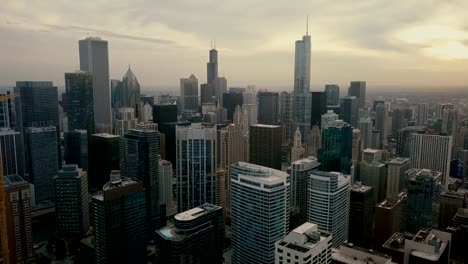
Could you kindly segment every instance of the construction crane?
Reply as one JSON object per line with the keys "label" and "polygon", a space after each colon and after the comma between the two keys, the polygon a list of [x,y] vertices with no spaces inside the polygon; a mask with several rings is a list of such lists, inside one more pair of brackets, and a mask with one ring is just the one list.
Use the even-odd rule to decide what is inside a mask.
{"label": "construction crane", "polygon": [[2,163],[2,159],[1,150],[0,153],[0,233],[1,249],[3,260],[3,264],[9,264],[9,251],[8,242],[7,229],[6,208],[6,197],[4,187],[5,187],[4,180]]}

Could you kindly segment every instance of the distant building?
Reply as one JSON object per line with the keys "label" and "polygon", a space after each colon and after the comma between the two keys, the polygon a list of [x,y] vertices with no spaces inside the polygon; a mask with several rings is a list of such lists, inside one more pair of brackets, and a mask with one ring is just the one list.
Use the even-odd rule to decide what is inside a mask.
{"label": "distant building", "polygon": [[311,131],[310,133],[310,137],[308,149],[308,155],[315,156],[313,157],[318,157],[319,150],[322,148],[322,136],[320,128],[317,126],[313,126]]}
{"label": "distant building", "polygon": [[316,125],[320,128],[322,126],[321,121],[322,115],[323,115],[327,112],[326,108],[327,102],[327,94],[324,92],[311,92],[311,126],[312,128],[315,124]]}
{"label": "distant building", "polygon": [[89,158],[88,167],[89,165],[88,176],[89,189],[91,192],[96,191],[101,191],[104,184],[109,181],[109,177],[111,170],[120,170],[120,136],[102,133],[89,136],[89,151],[88,156]]}
{"label": "distant building", "polygon": [[327,110],[327,112],[322,115],[321,118],[321,128],[324,129],[328,128],[333,122],[339,119],[338,114],[337,114],[331,110]]}
{"label": "distant building", "polygon": [[282,133],[283,137],[282,144],[289,144],[290,141],[293,137],[293,111],[292,107],[293,107],[292,97],[291,93],[289,93],[284,91],[280,93],[279,98],[279,120],[282,127]]}
{"label": "distant building", "polygon": [[282,239],[275,243],[275,264],[288,263],[296,263],[300,264],[313,263],[330,263],[331,259],[331,248],[332,244],[331,242],[332,236],[325,232],[320,232],[317,225],[312,223],[306,222],[292,231]]}
{"label": "distant building", "polygon": [[[235,109],[238,105],[242,107],[243,105],[243,95],[242,93],[232,92],[231,91],[227,93],[223,93],[222,98],[223,103],[223,107],[227,110],[227,119],[231,121],[233,121],[233,117],[235,110]],[[257,108],[256,106],[255,104],[255,108]]]}
{"label": "distant building", "polygon": [[371,119],[369,118],[361,118],[358,123],[358,127],[361,132],[362,145],[363,149],[370,148],[372,147],[372,138],[373,124]]}
{"label": "distant building", "polygon": [[269,168],[248,163],[239,162],[231,165],[231,221],[232,243],[232,264],[255,263],[273,263],[275,259],[275,242],[281,239],[287,234],[289,227],[289,214],[290,206],[289,202],[290,192],[289,174]]}
{"label": "distant building", "polygon": [[135,109],[130,107],[122,107],[117,110],[115,124],[115,128],[114,130],[116,135],[124,136],[130,129],[134,129],[137,123],[137,119],[135,116]]}
{"label": "distant building", "polygon": [[153,122],[158,124],[159,125],[163,123],[168,123],[177,122],[177,105],[174,104],[160,105],[157,104],[153,106]]}
{"label": "distant building", "polygon": [[389,122],[389,118],[388,107],[384,104],[378,104],[376,107],[376,111],[375,126],[374,124],[375,129],[379,131],[379,135],[380,137],[378,142],[378,146],[376,148],[380,149],[384,148],[387,142],[387,137],[389,133],[389,131],[387,123]]}
{"label": "distant building", "polygon": [[410,160],[407,158],[397,157],[387,162],[387,184],[386,193],[387,199],[395,201],[397,200],[400,193],[404,188],[405,172],[411,168]]}
{"label": "distant building", "polygon": [[90,134],[95,133],[94,93],[93,88],[93,77],[91,73],[78,71],[73,73],[65,73],[66,99],[68,123],[68,130],[71,131],[76,129],[87,130]]}
{"label": "distant building", "polygon": [[463,185],[461,181],[457,181],[449,185],[448,189],[441,192],[440,201],[440,206],[438,228],[443,230],[452,225],[453,219],[456,214],[460,208],[466,208],[468,205],[468,186]]}
{"label": "distant building", "polygon": [[373,187],[373,191],[374,203],[376,204],[381,201],[386,197],[387,172],[385,164],[375,161],[368,162],[363,160],[360,165],[360,179],[363,184]]}
{"label": "distant building", "polygon": [[358,105],[359,107],[357,108],[363,108],[365,107],[366,95],[366,82],[364,81],[352,81],[348,89],[348,96],[355,96],[358,100],[359,101]]}
{"label": "distant building", "polygon": [[281,145],[282,139],[280,126],[258,124],[250,127],[249,136],[249,159],[250,163],[259,165],[275,169],[281,169]]}
{"label": "distant building", "polygon": [[291,163],[301,159],[305,157],[305,149],[302,145],[301,136],[299,128],[297,126],[296,131],[294,137],[293,145],[291,149],[291,154],[290,159]]}
{"label": "distant building", "polygon": [[174,218],[174,224],[156,231],[156,239],[160,250],[159,263],[171,264],[182,263],[204,263],[223,264],[224,229],[223,212],[221,207],[210,204],[204,204],[199,206],[175,215]]}
{"label": "distant building", "polygon": [[424,133],[428,128],[425,126],[410,126],[399,130],[395,136],[396,136],[397,142],[397,146],[396,153],[399,157],[403,157],[410,158],[412,146],[412,143],[414,139],[412,134]]}
{"label": "distant building", "polygon": [[125,108],[130,108],[134,109],[135,116],[140,119],[142,118],[142,110],[140,106],[140,85],[135,75],[129,65],[129,67],[120,84],[117,88],[117,91],[119,94],[118,98],[120,99],[115,106],[113,107],[117,109],[127,107]]}
{"label": "distant building", "polygon": [[334,84],[329,84],[325,85],[325,90],[327,101],[327,105],[331,105],[336,106],[334,105],[339,105],[340,89],[338,85]]}
{"label": "distant building", "polygon": [[183,112],[190,112],[194,113],[198,112],[198,81],[196,77],[192,74],[189,78],[181,78],[180,81],[180,111]]}
{"label": "distant building", "polygon": [[358,118],[359,100],[354,96],[346,96],[342,98],[341,97],[340,107],[340,111],[339,118],[343,120],[348,123],[352,126],[357,127],[358,122]]}
{"label": "distant building", "polygon": [[331,255],[332,260],[331,264],[351,264],[364,263],[387,264],[396,264],[389,256],[370,250],[349,245],[342,245],[337,249],[333,249]]}
{"label": "distant building", "polygon": [[417,107],[417,117],[418,117],[417,121],[417,125],[419,126],[423,126],[427,124],[428,118],[428,114],[429,106],[426,104],[418,104]]}
{"label": "distant building", "polygon": [[322,147],[319,151],[319,155],[318,156],[322,166],[322,170],[329,171],[340,171],[346,174],[351,173],[352,147],[352,127],[347,123],[341,120],[336,120],[326,128],[322,129]]}
{"label": "distant building", "polygon": [[372,229],[374,217],[374,209],[375,203],[373,197],[373,187],[363,185],[358,183],[359,184],[352,184],[350,190],[350,204],[349,213],[348,242],[358,246],[369,248],[373,239],[373,229]]}
{"label": "distant building", "polygon": [[88,189],[87,174],[75,165],[65,165],[62,168],[54,179],[55,191],[55,201],[57,220],[57,233],[61,236],[81,237],[88,231],[89,225],[89,198]]}
{"label": "distant building", "polygon": [[278,123],[279,109],[279,94],[275,92],[264,92],[262,91],[257,93],[258,101],[258,124],[277,125]]}

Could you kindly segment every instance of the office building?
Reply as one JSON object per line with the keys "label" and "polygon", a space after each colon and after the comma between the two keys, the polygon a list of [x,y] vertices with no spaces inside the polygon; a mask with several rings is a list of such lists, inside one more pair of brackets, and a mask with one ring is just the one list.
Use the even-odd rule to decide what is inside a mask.
{"label": "office building", "polygon": [[221,207],[207,203],[180,213],[174,216],[174,224],[156,231],[156,238],[160,254],[158,263],[172,264],[183,263],[204,263],[223,264],[224,229],[223,212]]}
{"label": "office building", "polygon": [[363,160],[360,165],[360,179],[363,184],[373,187],[374,191],[373,193],[374,199],[374,203],[376,204],[381,201],[386,197],[387,172],[386,165],[377,161],[372,161],[368,162]]}
{"label": "office building", "polygon": [[231,165],[231,220],[232,242],[232,264],[251,263],[273,263],[275,259],[275,242],[283,238],[287,233],[289,229],[290,193],[290,188],[289,175],[284,172],[269,168],[248,163],[240,162]]}
{"label": "office building", "polygon": [[411,150],[413,139],[413,134],[424,133],[427,129],[427,127],[423,126],[409,126],[411,127],[406,127],[398,131],[396,135],[397,142],[397,146],[396,153],[399,157],[403,157],[410,158]]}
{"label": "office building", "polygon": [[377,204],[374,202],[373,191],[373,187],[364,185],[360,183],[351,184],[350,193],[349,224],[348,231],[349,235],[348,238],[348,242],[352,243],[357,246],[369,248],[373,239],[373,229],[372,229],[374,217],[374,206]]}
{"label": "office building", "polygon": [[99,103],[94,104],[95,122],[96,133],[106,132],[107,133],[111,132],[112,126],[111,101],[111,96],[109,72],[108,44],[107,41],[94,37],[89,37],[79,41],[80,70],[91,73],[92,74],[93,94],[94,101],[99,102]]}
{"label": "office building", "polygon": [[442,177],[440,172],[433,171],[426,169],[411,169],[406,172],[406,182],[405,186],[407,190],[407,230],[414,233],[423,228],[438,227],[439,215],[440,198],[442,187],[441,183]]}
{"label": "office building", "polygon": [[119,100],[115,106],[114,104],[114,109],[125,108],[130,108],[134,109],[136,117],[141,118],[142,114],[140,104],[140,85],[135,75],[129,65],[129,67],[125,75],[124,75],[120,84],[117,88],[118,96]]}
{"label": "office building", "polygon": [[4,184],[6,217],[6,237],[8,242],[9,258],[10,263],[32,263],[34,259],[31,213],[31,205],[32,195],[30,189],[30,184],[18,175],[3,176]]}
{"label": "office building", "polygon": [[145,193],[143,183],[137,180],[128,178],[123,178],[106,183],[103,187],[103,192],[92,197],[93,204],[95,259],[97,264],[106,263],[144,263],[146,260],[147,228],[146,224]]}
{"label": "office building", "polygon": [[448,227],[452,225],[454,217],[457,213],[460,208],[466,208],[468,204],[468,199],[465,197],[468,192],[468,186],[462,184],[461,181],[456,181],[452,184],[449,184],[449,188],[441,192],[440,201],[439,220],[438,229],[444,230]]}
{"label": "office building", "polygon": [[[140,130],[149,130],[158,131],[158,125],[157,123],[149,122],[141,122],[136,124],[135,129]],[[160,145],[162,144],[160,141]]]}
{"label": "office building", "polygon": [[148,122],[152,122],[152,115],[153,117],[152,110],[152,106],[146,103],[146,104],[143,105],[141,109],[141,113],[140,120],[138,121],[146,123]]}
{"label": "office building", "polygon": [[198,81],[196,77],[192,74],[189,78],[181,78],[180,81],[180,111],[183,112],[189,112],[194,113],[198,112],[199,105],[198,104]]}
{"label": "office building", "polygon": [[313,171],[319,168],[320,164],[315,157],[308,157],[292,162],[290,167],[288,169],[288,174],[290,175],[291,183],[291,196],[290,200],[291,204],[291,209],[299,212],[299,216],[300,224],[304,223],[307,218],[307,201],[309,176]]}
{"label": "office building", "polygon": [[361,138],[361,134],[359,129],[353,129],[352,140],[352,169],[350,170],[354,171],[351,173],[352,177],[352,182],[356,181],[355,180],[356,172],[356,168],[361,160],[362,160],[362,153],[361,146],[362,148]]}
{"label": "office building", "polygon": [[212,84],[201,84],[200,87],[200,102],[202,105],[208,103],[212,103],[216,104],[217,103],[216,94],[216,87]]}
{"label": "office building", "polygon": [[147,227],[149,232],[153,232],[157,228],[161,227],[165,221],[165,214],[164,209],[161,210],[160,202],[159,177],[159,132],[152,130],[142,130],[130,129],[122,139],[120,147],[120,169],[122,176],[142,181],[145,190],[146,206]]}
{"label": "office building", "polygon": [[162,105],[157,104],[153,106],[153,122],[158,124],[167,123],[177,122],[177,105],[173,104],[170,104]]}
{"label": "office building", "polygon": [[458,111],[455,109],[444,109],[442,119],[442,127],[441,132],[446,134],[450,136],[455,136],[458,128],[459,120],[458,115]]}
{"label": "office building", "polygon": [[321,123],[322,115],[323,115],[328,112],[327,111],[326,107],[327,103],[327,96],[325,92],[311,92],[311,128],[315,125],[321,127]]}
{"label": "office building", "polygon": [[295,42],[295,56],[294,79],[293,104],[293,112],[294,128],[299,127],[303,139],[302,139],[305,144],[309,136],[310,129],[311,111],[310,78],[311,52],[311,43],[310,36],[307,31],[306,34],[302,39]]}
{"label": "office building", "polygon": [[407,198],[406,192],[401,192],[396,198],[392,199],[386,199],[382,201],[375,207],[374,230],[374,245],[376,249],[380,249],[385,242],[396,232],[402,232],[406,231]]}
{"label": "office building", "polygon": [[348,175],[351,171],[352,147],[352,127],[347,123],[342,120],[337,120],[330,124],[328,128],[322,130],[322,148],[320,149],[318,157],[322,165],[322,169],[326,171],[340,171]]}
{"label": "office building", "polygon": [[364,149],[362,155],[362,160],[368,162],[374,162],[372,161],[382,162],[383,160],[383,150],[378,149],[366,148],[368,149]]}
{"label": "office building", "polygon": [[65,79],[66,99],[68,123],[68,130],[71,131],[76,129],[83,130],[87,130],[91,134],[95,132],[95,122],[93,84],[93,77],[91,73],[87,72],[78,71],[73,73],[65,73]]}
{"label": "office building", "polygon": [[379,131],[380,132],[380,136],[378,144],[378,149],[383,149],[386,144],[387,140],[388,131],[387,126],[388,119],[389,119],[387,106],[386,106],[382,104],[377,104],[376,108],[375,129]]}
{"label": "office building", "polygon": [[217,77],[214,82],[216,95],[216,101],[220,107],[224,107],[223,102],[223,94],[227,92],[227,79],[224,77]]}
{"label": "office building", "polygon": [[293,131],[291,131],[293,128],[293,109],[292,94],[284,91],[280,93],[279,98],[279,106],[280,110],[279,113],[279,117],[280,123],[282,127],[282,133],[283,137],[282,144],[285,145],[289,145],[289,143],[293,137]]}
{"label": "office building", "polygon": [[123,107],[118,109],[116,116],[115,125],[114,131],[116,135],[123,136],[131,129],[135,128],[137,123],[137,119],[135,116],[135,109],[130,107]]}
{"label": "office building", "polygon": [[8,128],[2,128],[0,131],[0,143],[2,163],[3,175],[18,175],[25,178],[26,167],[25,160],[25,154],[23,148],[23,138],[20,132],[14,131]]}
{"label": "office building", "polygon": [[233,124],[225,127],[220,130],[220,146],[219,144],[220,152],[220,168],[229,169],[230,165],[236,162],[241,161],[247,161],[246,152],[247,154],[247,145],[245,144],[243,124],[243,118],[241,106],[237,106],[234,115],[234,120]]}
{"label": "office building", "polygon": [[[350,176],[337,172],[330,172],[314,171],[310,174],[308,188],[308,210],[307,221],[318,224],[319,230],[328,232],[333,236],[332,239],[333,247],[338,247],[348,239],[348,227],[350,203]],[[329,202],[333,200],[333,204]]]}
{"label": "office building", "polygon": [[327,105],[331,105],[334,106],[339,105],[340,90],[338,85],[334,84],[328,84],[326,85],[325,86],[325,92],[327,101]]}
{"label": "office building", "polygon": [[47,200],[54,200],[54,192],[53,179],[57,174],[59,167],[57,161],[57,138],[56,127],[52,126],[47,127],[30,127],[26,128],[26,146],[28,150],[27,155],[29,174],[32,183],[34,184],[36,203],[40,203]]}
{"label": "office building", "polygon": [[405,172],[411,168],[410,160],[407,158],[397,157],[387,162],[387,182],[386,195],[387,199],[393,201],[397,200],[400,193],[404,189]]}
{"label": "office building", "polygon": [[390,257],[372,250],[362,248],[351,245],[342,245],[337,249],[332,249],[331,256],[332,262],[330,263],[337,264],[350,264],[364,263],[387,264],[395,264]]}
{"label": "office building", "polygon": [[159,160],[159,192],[160,204],[164,204],[166,209],[166,216],[172,216],[176,214],[177,208],[176,203],[174,197],[175,178],[173,176],[173,169],[172,165],[169,161],[165,160]]}
{"label": "office building", "polygon": [[305,149],[302,145],[301,140],[301,135],[298,127],[297,126],[296,131],[294,137],[293,145],[291,149],[291,154],[290,159],[291,163],[301,159],[305,157]]}
{"label": "office building", "polygon": [[235,109],[238,105],[242,107],[243,107],[243,97],[242,93],[232,92],[231,91],[227,93],[223,93],[222,98],[223,96],[223,106],[227,111],[227,119],[231,121],[233,121],[233,117]]}
{"label": "office building", "polygon": [[80,168],[87,171],[88,169],[88,134],[86,130],[75,130],[68,132],[64,133],[65,163],[68,164],[76,164]]}
{"label": "office building", "polygon": [[250,127],[249,136],[249,162],[255,164],[275,169],[281,169],[281,143],[282,139],[280,126],[258,124]]}
{"label": "office building", "polygon": [[321,124],[322,124],[321,128],[324,129],[328,128],[333,122],[339,119],[338,115],[334,112],[331,110],[327,110],[327,112],[322,115],[321,118]]}
{"label": "office building", "polygon": [[270,92],[262,91],[257,93],[258,101],[258,124],[277,125],[278,123],[279,109],[279,94],[275,92]]}
{"label": "office building", "polygon": [[89,139],[88,168],[89,166],[88,174],[89,192],[97,191],[101,191],[104,184],[109,181],[109,176],[112,170],[120,170],[120,137],[116,135],[112,135],[104,133],[99,134],[90,135]]}
{"label": "office building", "polygon": [[306,222],[292,231],[282,239],[275,243],[275,264],[292,263],[304,264],[309,263],[330,263],[331,259],[331,248],[332,244],[331,242],[332,236],[328,233],[319,231],[317,225],[312,223]]}
{"label": "office building", "polygon": [[428,115],[429,107],[427,104],[423,103],[417,105],[417,117],[418,115],[417,121],[417,125],[419,126],[423,126],[427,124],[428,119]]}
{"label": "office building", "polygon": [[308,155],[315,156],[313,157],[318,157],[319,150],[322,148],[322,134],[320,128],[317,126],[313,126],[310,135],[310,137],[308,149]]}
{"label": "office building", "polygon": [[355,96],[358,100],[358,108],[363,108],[365,107],[366,95],[366,82],[364,81],[352,81],[348,89],[348,96]]}
{"label": "office building", "polygon": [[[442,173],[442,185],[446,186],[448,183],[447,178],[449,177],[452,146],[452,136],[448,136],[425,134],[413,134],[412,137],[410,157],[412,168],[421,169],[428,169]],[[437,153],[437,155],[428,155],[428,153]]]}
{"label": "office building", "polygon": [[373,124],[371,119],[369,118],[361,118],[358,123],[358,127],[361,133],[362,149],[371,148],[372,142],[372,138]]}
{"label": "office building", "polygon": [[409,121],[406,112],[410,109],[396,108],[391,113],[392,126],[391,133],[393,137],[396,137],[401,129],[406,128],[408,125]]}
{"label": "office building", "polygon": [[352,126],[357,127],[358,122],[358,118],[359,100],[354,96],[346,96],[342,98],[341,97],[340,109],[339,118],[343,120],[348,123]]}
{"label": "office building", "polygon": [[200,123],[195,123],[190,126],[177,126],[176,131],[176,153],[177,203],[178,212],[182,212],[201,205],[205,203],[217,204],[216,184],[217,150],[217,136],[216,129],[212,127],[202,127]]}
{"label": "office building", "polygon": [[209,84],[213,84],[218,76],[218,53],[215,47],[213,48],[212,46],[212,48],[209,52],[209,61],[207,64],[207,83]]}
{"label": "office building", "polygon": [[121,84],[122,81],[116,79],[112,79],[110,80],[111,94],[111,104],[112,110],[120,104],[120,93],[119,91]]}
{"label": "office building", "polygon": [[81,237],[88,231],[89,225],[89,200],[88,189],[87,174],[75,164],[63,166],[54,179],[55,193],[55,201],[57,221],[56,231],[59,236],[72,237]]}

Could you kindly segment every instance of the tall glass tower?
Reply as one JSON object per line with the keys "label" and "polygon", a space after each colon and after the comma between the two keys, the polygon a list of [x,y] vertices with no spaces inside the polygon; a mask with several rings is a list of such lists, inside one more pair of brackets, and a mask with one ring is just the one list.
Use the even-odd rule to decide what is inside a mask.
{"label": "tall glass tower", "polygon": [[290,178],[288,174],[284,172],[265,167],[243,162],[239,162],[231,165],[231,208],[232,247],[233,249],[232,264],[250,263],[257,263],[261,264],[274,263],[275,257],[275,242],[283,238],[287,233],[289,229],[289,216],[290,204],[289,200],[290,190]]}

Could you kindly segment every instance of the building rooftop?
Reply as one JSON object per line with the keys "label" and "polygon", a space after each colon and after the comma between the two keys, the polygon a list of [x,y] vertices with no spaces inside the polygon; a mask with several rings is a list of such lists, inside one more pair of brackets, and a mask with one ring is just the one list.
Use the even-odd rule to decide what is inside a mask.
{"label": "building rooftop", "polygon": [[114,135],[106,133],[97,133],[99,134],[94,134],[91,136],[95,136],[105,138],[120,138],[120,136],[116,135]]}
{"label": "building rooftop", "polygon": [[15,175],[10,175],[4,176],[4,181],[5,187],[11,187],[26,184],[30,184],[24,180],[21,176],[14,174]]}
{"label": "building rooftop", "polygon": [[256,127],[271,128],[277,128],[281,126],[275,125],[260,124],[256,124],[251,126],[252,127]]}
{"label": "building rooftop", "polygon": [[360,192],[364,193],[367,192],[373,188],[370,186],[362,185],[361,182],[356,182],[352,184],[350,189],[352,189],[350,190],[356,192]]}
{"label": "building rooftop", "polygon": [[240,172],[238,174],[240,178],[247,178],[252,181],[257,182],[269,184],[283,182],[285,178],[290,176],[285,172],[267,167],[249,163],[243,162],[239,162],[232,165],[238,167]]}
{"label": "building rooftop", "polygon": [[103,191],[108,191],[117,188],[130,185],[133,184],[139,183],[141,182],[131,178],[120,178],[115,180],[107,182],[103,187]]}
{"label": "building rooftop", "polygon": [[438,261],[451,240],[451,235],[448,233],[433,229],[431,230],[427,229],[425,230],[421,230],[416,234],[412,240],[405,240],[405,251],[410,252],[411,255],[421,258],[433,261]]}
{"label": "building rooftop", "polygon": [[397,264],[391,261],[391,257],[374,251],[370,249],[366,249],[358,247],[356,247],[351,244],[347,245],[340,245],[339,249],[333,248],[331,254],[332,260],[338,261],[339,263],[354,264]]}
{"label": "building rooftop", "polygon": [[289,248],[289,249],[303,253],[307,252],[326,240],[331,240],[331,236],[329,233],[323,232],[318,231],[318,225],[308,222],[306,222],[292,231],[285,237],[281,240],[277,242],[278,245]]}
{"label": "building rooftop", "polygon": [[365,153],[372,153],[372,154],[384,152],[382,151],[384,150],[378,149],[367,148],[362,151]]}
{"label": "building rooftop", "polygon": [[222,207],[206,203],[198,207],[193,208],[184,212],[179,213],[174,216],[175,220],[180,221],[188,221],[193,220],[201,216],[219,209]]}
{"label": "building rooftop", "polygon": [[388,209],[391,209],[397,205],[401,204],[404,200],[405,201],[407,196],[406,192],[401,192],[394,201],[387,199],[384,200],[378,204],[377,203],[377,207]]}
{"label": "building rooftop", "polygon": [[402,157],[398,157],[393,159],[389,161],[388,160],[388,164],[402,165],[410,161],[410,160],[411,159]]}
{"label": "building rooftop", "polygon": [[416,180],[421,180],[430,178],[436,180],[441,178],[442,173],[440,172],[434,171],[427,169],[411,169],[406,172],[407,176],[408,174],[408,179],[411,180],[415,181]]}

